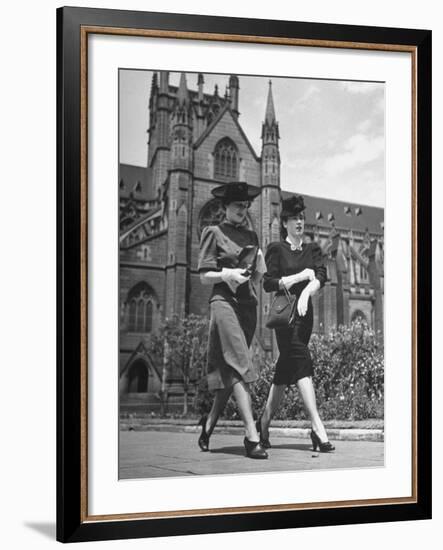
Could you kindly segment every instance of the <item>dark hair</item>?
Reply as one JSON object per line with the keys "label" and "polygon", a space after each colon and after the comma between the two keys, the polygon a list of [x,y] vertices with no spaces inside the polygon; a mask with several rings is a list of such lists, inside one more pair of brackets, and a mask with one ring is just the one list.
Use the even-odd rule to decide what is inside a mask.
{"label": "dark hair", "polygon": [[287,237],[288,233],[286,228],[284,227],[283,222],[287,222],[288,218],[287,216],[284,216],[280,217],[280,239],[284,241]]}
{"label": "dark hair", "polygon": [[[281,240],[285,240],[288,234],[287,229],[284,227],[283,222],[287,222],[288,220],[289,219],[294,217],[296,217],[288,214],[284,214],[280,216],[280,236]],[[302,215],[305,220],[305,216],[303,211],[296,215]]]}
{"label": "dark hair", "polygon": [[[245,201],[240,201],[236,199],[231,199],[221,198],[220,200],[223,207],[226,208],[230,203],[235,202],[247,202]],[[248,204],[248,208],[250,207],[252,202],[251,200],[247,200]]]}

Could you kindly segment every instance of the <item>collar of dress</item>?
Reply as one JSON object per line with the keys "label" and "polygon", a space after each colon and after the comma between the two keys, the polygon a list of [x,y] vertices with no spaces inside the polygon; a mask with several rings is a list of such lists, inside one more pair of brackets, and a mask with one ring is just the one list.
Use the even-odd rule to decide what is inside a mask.
{"label": "collar of dress", "polygon": [[294,245],[291,241],[287,235],[286,240],[286,242],[290,245],[291,251],[301,251],[303,246],[303,241],[301,241],[299,246]]}
{"label": "collar of dress", "polygon": [[246,228],[246,222],[243,222],[239,224],[236,224],[230,221],[225,218],[222,223],[231,226],[235,228],[240,229]]}

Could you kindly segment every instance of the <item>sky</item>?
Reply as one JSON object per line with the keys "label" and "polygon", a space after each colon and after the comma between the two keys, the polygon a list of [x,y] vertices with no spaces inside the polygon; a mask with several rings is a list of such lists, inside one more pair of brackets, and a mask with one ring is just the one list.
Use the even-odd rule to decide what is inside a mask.
{"label": "sky", "polygon": [[[385,104],[383,83],[294,78],[243,76],[239,75],[239,121],[258,156],[261,154],[261,129],[265,114],[269,83],[271,79],[275,110],[280,132],[281,180],[282,189],[298,193],[382,207],[385,203]],[[149,111],[148,106],[152,77],[152,71],[121,70],[120,75],[120,162],[146,167]],[[205,75],[204,93],[213,93],[215,84],[219,87],[219,94],[223,97],[230,75]],[[190,89],[197,89],[197,73],[187,73],[187,84]],[[180,73],[170,73],[170,84],[178,85]]]}

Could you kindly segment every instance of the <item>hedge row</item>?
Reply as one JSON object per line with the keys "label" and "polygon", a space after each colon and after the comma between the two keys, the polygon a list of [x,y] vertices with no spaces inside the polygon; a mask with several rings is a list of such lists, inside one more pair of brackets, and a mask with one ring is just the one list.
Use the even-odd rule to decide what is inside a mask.
{"label": "hedge row", "polygon": [[[342,326],[326,334],[313,334],[309,345],[314,365],[314,383],[319,411],[323,420],[361,420],[373,418],[382,419],[384,415],[384,351],[380,335],[371,330],[363,321],[357,320],[350,326]],[[260,376],[258,380],[252,387],[251,392],[254,412],[259,415],[264,408],[274,372],[273,362],[257,357]],[[285,397],[274,418],[283,420],[294,419],[305,419],[306,415],[296,385],[286,388]],[[203,377],[199,383],[193,406],[195,412],[201,414],[209,410],[212,402],[212,396],[208,391],[206,381]],[[224,419],[239,419],[235,403],[231,398],[224,412]]]}

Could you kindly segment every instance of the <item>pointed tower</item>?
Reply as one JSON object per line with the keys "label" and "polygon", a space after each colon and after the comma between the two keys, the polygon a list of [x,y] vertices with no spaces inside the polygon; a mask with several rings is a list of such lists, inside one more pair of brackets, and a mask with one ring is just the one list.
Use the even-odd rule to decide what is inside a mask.
{"label": "pointed tower", "polygon": [[192,170],[192,114],[191,103],[185,74],[181,72],[180,82],[171,116],[171,147],[170,166],[172,170],[177,169]]}
{"label": "pointed tower", "polygon": [[370,241],[368,254],[369,258],[369,264],[368,269],[371,286],[374,290],[373,307],[373,328],[377,331],[379,331],[379,336],[383,341],[384,337],[384,253],[384,241],[383,237],[378,237],[380,238]]}
{"label": "pointed tower", "polygon": [[158,78],[157,73],[154,73],[151,87],[151,93],[149,105],[150,113],[148,135],[149,133],[148,148],[148,161],[147,165],[152,169],[152,186],[153,184],[155,195],[166,180],[169,160],[169,127],[170,121],[169,98],[169,72],[165,71],[160,71],[160,86],[158,83]]}
{"label": "pointed tower", "polygon": [[239,78],[235,75],[231,75],[229,81],[229,95],[231,103],[231,108],[235,116],[238,118],[239,114]]}
{"label": "pointed tower", "polygon": [[168,195],[168,252],[166,272],[166,292],[165,296],[166,316],[169,317],[174,314],[182,315],[186,314],[189,303],[190,253],[192,212],[193,174],[193,124],[192,107],[185,74],[181,73],[179,85],[171,114],[171,126]]}
{"label": "pointed tower", "polygon": [[[261,232],[260,239],[263,250],[265,251],[270,242],[279,240],[280,185],[280,174],[279,129],[276,118],[272,90],[272,84],[270,80],[265,115],[265,119],[262,125],[262,132],[261,137],[262,141],[261,162],[261,180],[262,192],[260,196],[261,218]],[[261,311],[266,313],[269,311],[271,295],[262,293],[262,304]],[[265,345],[270,345],[271,341],[271,335],[269,330],[264,329],[263,337],[265,341]],[[265,322],[261,322],[259,326],[264,326]]]}
{"label": "pointed tower", "polygon": [[279,130],[278,124],[276,118],[272,90],[272,82],[269,80],[269,85],[265,117],[262,127],[261,176],[261,185],[263,189],[261,195],[262,231],[262,246],[265,248],[271,242],[279,239],[279,229],[278,222],[280,198],[280,175]]}
{"label": "pointed tower", "polygon": [[196,141],[204,131],[206,127],[205,119],[204,92],[204,77],[202,73],[199,73],[197,80],[198,91],[197,98],[197,103],[195,108],[196,118],[194,122],[193,128],[194,134],[194,141]]}
{"label": "pointed tower", "polygon": [[217,116],[222,106],[222,101],[219,95],[218,89],[218,85],[215,83],[213,95],[209,101],[209,104],[206,110],[206,125],[209,126]]}

